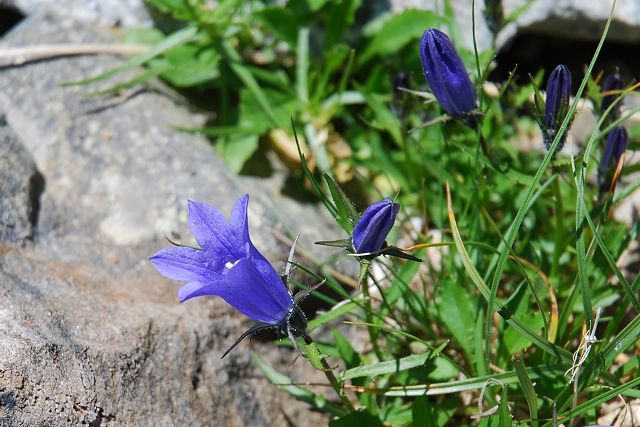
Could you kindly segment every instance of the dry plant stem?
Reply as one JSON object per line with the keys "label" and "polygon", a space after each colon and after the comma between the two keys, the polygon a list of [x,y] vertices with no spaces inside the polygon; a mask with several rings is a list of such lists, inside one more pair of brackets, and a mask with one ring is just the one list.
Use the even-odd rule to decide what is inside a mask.
{"label": "dry plant stem", "polygon": [[127,55],[134,55],[142,53],[151,48],[147,45],[135,44],[62,44],[60,45],[41,45],[20,47],[6,48],[0,49],[0,66],[15,66],[24,64],[33,61],[69,56],[104,54]]}
{"label": "dry plant stem", "polygon": [[[344,392],[344,389],[334,374],[333,369],[329,365],[325,358],[321,358],[320,361],[322,365],[325,376],[345,407],[349,411],[355,411],[353,404]],[[309,336],[305,336],[304,340],[307,345],[312,344],[313,340]]]}

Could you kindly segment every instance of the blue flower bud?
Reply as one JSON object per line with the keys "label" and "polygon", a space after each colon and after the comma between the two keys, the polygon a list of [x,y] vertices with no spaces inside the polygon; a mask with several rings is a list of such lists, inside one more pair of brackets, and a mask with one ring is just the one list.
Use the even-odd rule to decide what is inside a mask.
{"label": "blue flower bud", "polygon": [[[544,143],[547,150],[550,148],[569,109],[569,105],[571,92],[571,75],[567,67],[563,65],[558,65],[552,72],[549,77],[547,84],[544,124],[545,125],[544,134]],[[566,131],[558,145],[557,150],[560,150],[564,144],[566,137]]]}
{"label": "blue flower bud", "polygon": [[[607,94],[607,92],[616,91],[620,91],[623,87],[623,83],[620,74],[616,72],[616,73],[608,75],[604,80],[602,86],[602,90],[603,94],[601,102],[601,110],[603,114],[616,99],[620,95],[616,94]],[[614,108],[611,113],[614,117],[619,113],[620,102]]]}
{"label": "blue flower bud", "polygon": [[607,189],[611,187],[612,181],[615,177],[615,172],[619,162],[623,154],[626,150],[628,139],[628,131],[622,126],[618,126],[609,133],[607,137],[599,169],[599,178],[601,191],[607,191]]}
{"label": "blue flower bud", "polygon": [[391,198],[386,198],[381,201],[371,204],[364,212],[354,228],[352,236],[352,242],[355,252],[359,254],[376,252],[380,250],[389,232],[393,226],[400,207],[399,203],[394,203]]}
{"label": "blue flower bud", "polygon": [[448,115],[455,118],[463,117],[476,108],[476,92],[474,86],[469,77],[462,61],[449,37],[438,29],[430,28],[423,33],[420,45],[420,56],[425,78],[437,100]]}

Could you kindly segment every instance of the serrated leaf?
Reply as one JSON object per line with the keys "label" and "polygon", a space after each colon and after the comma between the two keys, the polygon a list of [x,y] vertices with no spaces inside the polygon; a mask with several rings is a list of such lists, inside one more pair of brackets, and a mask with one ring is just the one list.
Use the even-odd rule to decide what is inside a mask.
{"label": "serrated leaf", "polygon": [[354,206],[337,183],[332,177],[325,173],[324,178],[328,186],[335,206],[337,210],[337,214],[335,218],[338,224],[351,236],[355,224],[358,220],[359,216]]}

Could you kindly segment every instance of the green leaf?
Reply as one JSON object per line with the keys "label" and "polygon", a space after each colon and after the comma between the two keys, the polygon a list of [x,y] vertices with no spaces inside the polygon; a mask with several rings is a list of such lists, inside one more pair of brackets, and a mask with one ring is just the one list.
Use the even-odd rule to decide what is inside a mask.
{"label": "green leaf", "polygon": [[171,65],[170,69],[160,76],[165,79],[174,86],[182,88],[191,87],[215,80],[220,76],[218,65],[220,61],[220,54],[212,49],[208,49],[202,50],[199,46],[193,45],[182,45],[168,51],[165,55],[167,62]]}
{"label": "green leaf", "polygon": [[132,29],[128,29],[123,39],[124,43],[141,44],[148,44],[153,45],[158,43],[162,41],[166,36],[159,30],[155,28],[134,28]]}
{"label": "green leaf", "polygon": [[[231,69],[254,97],[257,103],[270,121],[273,127],[284,127],[284,122],[276,117],[273,110],[272,105],[269,101],[270,98],[266,96],[260,85],[256,81],[249,68],[243,65],[241,56],[229,42],[225,41],[221,45],[228,59],[228,64]],[[291,110],[288,116],[291,117]]]}
{"label": "green leaf", "polygon": [[412,406],[412,422],[413,427],[438,427],[437,418],[437,412],[435,408],[429,403],[426,397],[422,396],[416,398]]}
{"label": "green leaf", "polygon": [[348,235],[351,235],[355,224],[358,220],[359,216],[354,206],[337,183],[332,177],[325,173],[324,177],[329,189],[335,206],[337,210],[337,215],[335,219],[342,229],[346,231]]}
{"label": "green leaf", "polygon": [[316,343],[312,342],[313,343],[305,345],[304,350],[304,356],[310,363],[313,367],[322,371],[326,368],[323,365],[322,360],[323,356],[320,352]]}
{"label": "green leaf", "polygon": [[509,409],[508,402],[508,387],[503,387],[502,389],[501,398],[499,403],[498,416],[498,420],[499,422],[498,427],[512,427],[513,423],[511,414]]}
{"label": "green leaf", "polygon": [[463,282],[458,280],[450,280],[438,287],[438,294],[436,300],[436,304],[439,315],[439,317],[467,355],[471,356],[472,352],[472,339],[476,316],[474,306],[471,295],[462,285]]}
{"label": "green leaf", "polygon": [[248,159],[249,159],[258,148],[259,136],[256,134],[251,134],[247,135],[238,135],[233,137],[229,137],[221,142],[220,146],[222,151],[222,155],[226,163],[234,172],[239,173]]}
{"label": "green leaf", "polygon": [[140,66],[171,49],[195,39],[197,33],[197,29],[193,27],[187,27],[172,34],[151,48],[146,52],[131,58],[122,64],[96,76],[82,80],[73,82],[65,83],[65,85],[83,85],[93,83],[111,78],[118,74]]}
{"label": "green leaf", "polygon": [[344,361],[347,368],[354,368],[360,365],[361,361],[359,355],[353,348],[350,343],[339,330],[335,329],[332,331],[335,343],[341,358]]}
{"label": "green leaf", "polygon": [[517,377],[528,405],[531,419],[532,427],[538,427],[538,406],[537,395],[534,388],[525,366],[519,355],[514,358],[513,363]]}
{"label": "green leaf", "polygon": [[608,388],[600,393],[595,397],[575,407],[575,408],[560,415],[558,419],[563,420],[579,416],[598,407],[605,402],[615,398],[617,396],[625,394],[625,391],[635,389],[640,386],[640,376],[626,383],[611,389]]}
{"label": "green leaf", "polygon": [[311,171],[304,155],[302,152],[299,141],[297,136],[297,132],[293,123],[293,118],[291,118],[292,129],[294,134],[294,138],[298,152],[301,163],[301,167],[304,175],[312,186],[315,192],[318,197],[323,203],[332,216],[335,218],[337,214],[337,209],[333,203],[326,195],[323,191],[319,183]]}
{"label": "green leaf", "polygon": [[408,283],[415,277],[421,265],[417,263],[404,263],[396,273],[386,292],[386,298],[389,304],[393,306],[409,289]]}
{"label": "green leaf", "polygon": [[[502,340],[507,352],[512,355],[524,349],[532,344],[532,341],[512,327],[508,326],[504,333]],[[533,312],[519,316],[520,320],[529,327],[532,331],[537,332],[541,330],[544,325],[544,320],[540,312]]]}
{"label": "green leaf", "polygon": [[298,27],[298,19],[294,13],[288,9],[280,7],[269,7],[253,13],[253,15],[260,21],[280,39],[286,42],[291,46],[295,46],[296,42]]}
{"label": "green leaf", "polygon": [[357,303],[349,301],[343,301],[335,306],[329,311],[320,314],[316,316],[313,320],[309,321],[308,326],[308,330],[310,331],[320,326],[346,314],[358,307]]}
{"label": "green leaf", "polygon": [[359,64],[363,64],[375,56],[385,56],[397,52],[403,47],[411,41],[419,39],[424,31],[428,28],[435,26],[441,21],[434,12],[424,10],[408,9],[400,13],[390,16],[384,23],[381,28],[375,35],[358,59]]}
{"label": "green leaf", "polygon": [[329,0],[307,0],[307,2],[311,10],[311,11],[315,12],[322,8],[328,1]]}
{"label": "green leaf", "polygon": [[260,369],[268,380],[278,387],[298,400],[305,402],[318,409],[332,414],[336,416],[340,416],[344,415],[346,411],[341,407],[327,400],[323,395],[314,393],[307,389],[292,383],[292,380],[288,377],[279,373],[265,363],[256,355],[252,353],[252,360]]}
{"label": "green leaf", "polygon": [[372,126],[380,130],[384,130],[390,133],[396,143],[397,144],[401,144],[403,139],[402,134],[402,127],[400,121],[396,115],[394,115],[387,105],[387,102],[384,96],[372,93],[366,93],[365,97],[367,104],[373,113],[374,117],[370,124]]}
{"label": "green leaf", "polygon": [[145,0],[145,3],[149,6],[157,8],[159,11],[170,14],[175,18],[181,20],[188,20],[194,18],[193,13],[193,9],[186,0]]}
{"label": "green leaf", "polygon": [[[371,377],[386,374],[395,374],[402,371],[425,365],[430,361],[436,358],[448,343],[448,341],[426,353],[408,356],[398,359],[360,366],[355,368],[349,369],[342,374],[343,379],[348,379],[362,377]],[[457,373],[457,368],[446,359],[442,358],[438,358],[445,367],[448,363],[449,372]]]}
{"label": "green leaf", "polygon": [[329,423],[329,427],[385,427],[381,420],[368,412],[362,411],[358,411],[356,412],[352,412],[346,415],[334,420]]}
{"label": "green leaf", "polygon": [[[488,380],[498,380],[505,385],[518,383],[518,378],[515,371],[498,374],[494,374],[455,381],[415,385],[407,385],[388,387],[381,393],[386,396],[423,396],[449,394],[457,393],[468,390],[479,390],[486,386]],[[548,365],[544,365],[532,367],[526,369],[529,378],[536,380],[552,381],[550,377],[561,377],[565,380],[564,373],[568,367],[568,363],[554,366]]]}
{"label": "green leaf", "polygon": [[326,33],[326,45],[329,47],[339,42],[347,29],[354,23],[356,10],[360,7],[362,0],[342,0],[331,2],[328,14]]}
{"label": "green leaf", "polygon": [[[253,127],[253,134],[262,134],[274,128],[273,122],[269,117],[265,115],[259,101],[256,97],[256,92],[245,89],[240,92],[240,121],[239,125],[244,128]],[[297,99],[289,93],[285,93],[271,89],[261,89],[262,95],[268,98],[274,107],[271,110],[274,119],[280,123],[285,123],[289,120],[291,113],[297,111],[299,105]]]}
{"label": "green leaf", "polygon": [[[506,244],[500,244],[500,254],[495,262],[495,268],[490,290],[491,294],[490,299],[493,299],[496,294],[512,248],[516,240],[518,233],[528,211],[535,194],[537,185],[541,180],[554,155],[561,139],[564,136],[584,90],[588,79],[583,79],[572,103],[568,113],[565,117],[559,130],[552,144],[535,174],[533,181],[526,191],[522,202],[506,234]],[[613,7],[585,75],[591,75],[605,40],[613,18]],[[558,348],[553,345],[550,347],[545,343],[547,351],[553,349],[554,353],[558,354]],[[491,317],[493,310],[497,308],[497,303],[495,307],[490,305],[487,315]],[[493,259],[491,264],[494,264]]]}
{"label": "green leaf", "polygon": [[[551,355],[567,361],[571,360],[572,354],[566,350],[550,342],[546,339],[537,335],[529,328],[512,314],[498,299],[494,299],[494,305],[497,311],[503,319],[520,333],[524,335],[542,349]],[[447,186],[447,203],[449,220],[456,247],[467,272],[485,300],[490,301],[493,294],[480,275],[468,254],[460,236],[452,206],[451,195]]]}

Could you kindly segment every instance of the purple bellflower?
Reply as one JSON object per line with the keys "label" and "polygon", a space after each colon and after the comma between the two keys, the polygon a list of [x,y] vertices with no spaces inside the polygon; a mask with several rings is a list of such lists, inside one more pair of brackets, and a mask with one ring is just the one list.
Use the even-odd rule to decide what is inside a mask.
{"label": "purple bellflower", "polygon": [[354,227],[352,235],[352,242],[353,248],[356,254],[373,253],[380,251],[388,234],[393,226],[400,207],[399,203],[394,203],[391,198],[386,198],[381,201],[371,204],[364,212],[359,220]]}
{"label": "purple bellflower", "polygon": [[[569,109],[569,105],[571,92],[571,74],[567,67],[563,65],[558,65],[551,73],[547,82],[546,98],[544,120],[543,139],[546,149],[549,150],[554,140]],[[564,144],[566,137],[566,131],[557,145],[557,150],[560,150]]]}
{"label": "purple bellflower", "polygon": [[618,167],[620,161],[626,149],[628,140],[628,131],[622,126],[618,126],[609,133],[607,137],[598,172],[601,194],[614,187],[619,173]]}
{"label": "purple bellflower", "polygon": [[446,113],[453,118],[462,118],[466,116],[477,107],[475,88],[468,75],[465,67],[452,42],[446,34],[434,28],[430,28],[423,33],[420,44],[420,57],[425,78],[432,92]]}
{"label": "purple bellflower", "polygon": [[[622,90],[623,86],[622,78],[618,72],[608,75],[604,80],[602,84],[602,89],[603,95],[601,101],[601,110],[603,114],[616,99],[620,95],[616,94],[611,94],[607,92],[609,92]],[[619,114],[620,102],[611,110],[611,115],[615,118]]]}
{"label": "purple bellflower", "polygon": [[287,288],[286,281],[290,268],[288,267],[282,278],[253,244],[249,235],[247,211],[249,197],[245,194],[238,201],[232,211],[228,223],[220,212],[210,205],[189,200],[188,208],[188,223],[192,233],[201,249],[181,246],[162,249],[149,259],[159,272],[170,279],[188,282],[178,291],[178,298],[182,302],[195,297],[208,295],[221,297],[228,303],[246,316],[260,323],[245,332],[221,357],[225,357],[242,339],[263,329],[274,328],[290,338],[297,351],[296,337],[306,338],[307,319],[297,305],[297,301],[309,293],[305,291],[297,294],[295,300]]}

